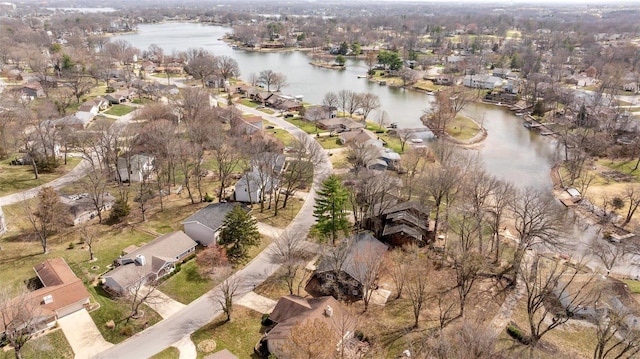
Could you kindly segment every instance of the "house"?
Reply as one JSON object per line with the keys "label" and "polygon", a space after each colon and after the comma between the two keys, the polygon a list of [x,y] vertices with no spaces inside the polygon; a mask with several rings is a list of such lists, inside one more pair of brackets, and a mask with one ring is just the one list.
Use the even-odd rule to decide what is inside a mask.
{"label": "house", "polygon": [[[95,207],[94,200],[89,197],[89,193],[80,193],[67,196],[61,196],[61,202],[67,206],[72,216],[72,221],[74,226],[84,223],[96,217],[98,213]],[[110,210],[115,202],[115,197],[106,191],[100,200],[101,204],[101,212]]]}
{"label": "house", "polygon": [[[21,311],[24,307],[28,307],[27,311],[36,317],[31,329],[37,331],[55,326],[56,320],[88,307],[90,299],[90,295],[81,280],[73,272],[63,258],[50,258],[35,266],[34,271],[43,287],[28,293],[24,299],[20,299]],[[3,321],[0,321],[0,333],[4,332]],[[13,314],[4,312],[3,315],[11,316]]]}
{"label": "house", "polygon": [[253,170],[245,173],[238,181],[235,185],[234,194],[235,201],[247,203],[260,203],[263,196],[276,190],[278,181],[270,175]]}
{"label": "house", "polygon": [[289,337],[290,338],[292,329],[297,325],[301,324],[323,322],[333,334],[327,338],[318,338],[329,346],[334,347],[338,350],[340,344],[352,338],[355,331],[355,320],[347,310],[337,300],[330,296],[325,296],[317,298],[304,298],[292,295],[288,295],[280,298],[273,310],[268,317],[269,322],[273,323],[271,327],[260,342],[267,347],[268,353],[284,359],[288,357],[281,351]]}
{"label": "house", "polygon": [[121,256],[114,261],[115,268],[102,276],[103,283],[106,289],[115,294],[120,295],[126,295],[128,291],[145,282],[154,281],[170,273],[175,269],[175,265],[194,253],[197,243],[194,241],[182,231],[177,231],[160,236],[147,244]]}
{"label": "house", "polygon": [[317,121],[317,128],[327,131],[350,131],[362,128],[365,128],[365,123],[352,120],[348,118],[334,117]]}
{"label": "house", "polygon": [[342,144],[347,145],[354,143],[364,143],[370,140],[378,140],[378,136],[371,131],[364,128],[360,128],[359,130],[355,131],[344,132],[340,134],[339,140]]}
{"label": "house", "polygon": [[241,120],[232,122],[237,126],[234,130],[235,133],[250,135],[254,133],[263,129],[263,118],[260,116],[245,116],[239,119]]}
{"label": "house", "polygon": [[465,75],[463,82],[464,86],[471,87],[471,88],[490,89],[501,86],[504,81],[500,78],[495,76],[483,75]]}
{"label": "house", "polygon": [[134,90],[125,88],[105,95],[105,99],[106,99],[112,104],[118,104],[123,103],[132,99],[136,94]]}
{"label": "house", "polygon": [[248,213],[251,209],[236,203],[228,203],[213,203],[201,209],[181,222],[184,228],[184,232],[193,240],[204,246],[208,246],[217,242],[226,216],[237,206],[239,206]]}
{"label": "house", "polygon": [[354,235],[340,245],[349,246],[343,251],[336,251],[324,257],[306,286],[306,292],[323,295],[330,295],[336,298],[352,301],[356,301],[362,298],[363,294],[363,286],[362,282],[366,279],[361,277],[368,271],[365,267],[371,264],[367,258],[371,256],[383,257],[387,250],[387,246],[374,237],[370,232],[362,232]]}
{"label": "house", "polygon": [[373,232],[383,242],[391,245],[396,246],[412,243],[422,246],[426,244],[428,240],[429,229],[429,208],[416,202],[411,201],[394,204],[385,203],[374,207],[371,211],[369,217],[364,219],[364,228]]}
{"label": "house", "polygon": [[21,98],[25,100],[33,100],[37,98],[41,98],[45,97],[45,93],[41,84],[37,82],[31,82],[15,89],[19,93]]}
{"label": "house", "polygon": [[[90,113],[82,112],[84,113],[77,113],[73,115],[67,116],[60,118],[54,120],[46,121],[46,125],[51,126],[58,128],[64,128],[85,129],[88,124],[95,117]],[[80,116],[77,115],[80,114]]]}
{"label": "house", "polygon": [[143,154],[135,154],[130,157],[124,156],[118,158],[117,167],[119,175],[121,181],[126,182],[140,182],[150,177],[154,168],[155,157]]}
{"label": "house", "polygon": [[511,76],[512,71],[510,69],[502,68],[494,68],[492,72],[492,75],[499,78],[506,79]]}
{"label": "house", "polygon": [[337,117],[337,108],[333,106],[327,106],[321,105],[323,106],[313,106],[307,109],[304,115],[304,120],[308,121],[313,122],[325,119],[329,119]]}
{"label": "house", "polygon": [[156,72],[157,66],[156,64],[150,61],[144,61],[141,66],[142,70],[146,72],[151,73]]}

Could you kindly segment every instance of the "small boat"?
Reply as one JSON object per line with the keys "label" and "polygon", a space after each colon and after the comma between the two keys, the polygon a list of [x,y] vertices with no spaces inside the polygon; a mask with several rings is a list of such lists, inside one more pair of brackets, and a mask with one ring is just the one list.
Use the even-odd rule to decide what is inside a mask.
{"label": "small boat", "polygon": [[517,112],[516,111],[515,116],[521,117],[524,116],[524,113],[522,112]]}
{"label": "small boat", "polygon": [[414,138],[410,140],[412,143],[416,144],[423,143],[423,140],[419,138]]}
{"label": "small boat", "polygon": [[386,81],[379,81],[379,83],[378,84],[382,86],[386,85]]}
{"label": "small boat", "polygon": [[547,136],[552,135],[555,133],[552,131],[544,131],[540,132],[541,137],[542,136]]}
{"label": "small boat", "polygon": [[525,128],[530,128],[532,127],[532,123],[527,121],[528,122],[524,122],[524,124],[523,124]]}
{"label": "small boat", "polygon": [[426,93],[427,95],[431,95],[432,96],[436,94],[432,91],[427,91]]}
{"label": "small boat", "polygon": [[357,75],[357,78],[367,78],[367,75]]}

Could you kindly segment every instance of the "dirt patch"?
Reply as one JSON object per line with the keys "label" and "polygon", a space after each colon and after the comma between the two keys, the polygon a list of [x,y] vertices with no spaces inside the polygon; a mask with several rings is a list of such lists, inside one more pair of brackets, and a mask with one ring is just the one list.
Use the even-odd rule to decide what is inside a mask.
{"label": "dirt patch", "polygon": [[204,340],[197,345],[198,349],[202,352],[207,353],[213,352],[216,349],[217,345],[216,341],[212,339],[207,339],[209,340]]}
{"label": "dirt patch", "polygon": [[635,178],[634,176],[617,171],[613,171],[611,170],[609,171],[604,171],[600,173],[604,178],[610,181],[619,182],[632,182]]}

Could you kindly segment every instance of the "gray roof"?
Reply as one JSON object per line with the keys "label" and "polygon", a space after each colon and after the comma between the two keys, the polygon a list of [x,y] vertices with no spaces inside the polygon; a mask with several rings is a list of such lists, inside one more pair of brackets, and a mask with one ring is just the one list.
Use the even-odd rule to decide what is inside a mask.
{"label": "gray roof", "polygon": [[[119,284],[122,288],[126,288],[140,280],[142,276],[147,276],[151,274],[158,274],[163,267],[178,260],[180,255],[186,252],[198,244],[182,231],[177,231],[162,235],[149,243],[119,258],[118,262],[123,263],[103,276],[110,277]],[[144,256],[145,259],[143,264],[135,260],[139,256]]]}
{"label": "gray roof", "polygon": [[[358,280],[358,271],[357,255],[363,253],[372,254],[368,252],[373,252],[378,253],[382,257],[387,250],[387,246],[376,238],[369,232],[363,232],[355,234],[351,237],[351,241],[349,249],[345,259],[341,264],[341,270],[348,274],[354,279]],[[317,272],[325,272],[334,270],[333,266],[336,261],[331,258],[325,258],[320,262]],[[361,265],[365,265],[367,263],[361,263]]]}
{"label": "gray roof", "polygon": [[235,206],[241,206],[245,212],[250,212],[249,208],[238,203],[228,202],[226,203],[218,203],[210,204],[190,216],[181,222],[182,224],[194,222],[197,222],[215,231],[222,227],[225,218],[228,213],[232,211]]}

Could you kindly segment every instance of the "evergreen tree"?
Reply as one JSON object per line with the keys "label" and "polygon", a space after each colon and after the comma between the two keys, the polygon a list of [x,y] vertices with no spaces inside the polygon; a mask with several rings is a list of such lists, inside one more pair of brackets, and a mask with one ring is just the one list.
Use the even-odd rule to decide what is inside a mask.
{"label": "evergreen tree", "polygon": [[314,215],[317,219],[316,227],[323,236],[330,236],[334,246],[336,240],[338,231],[346,232],[349,228],[349,222],[347,221],[345,208],[349,197],[338,176],[332,175],[324,181],[322,185],[322,189],[318,191],[314,211]]}
{"label": "evergreen tree", "polygon": [[226,215],[220,237],[220,244],[226,246],[226,254],[229,261],[234,264],[243,263],[249,258],[247,252],[249,247],[256,246],[260,244],[260,235],[258,231],[256,220],[239,205]]}

